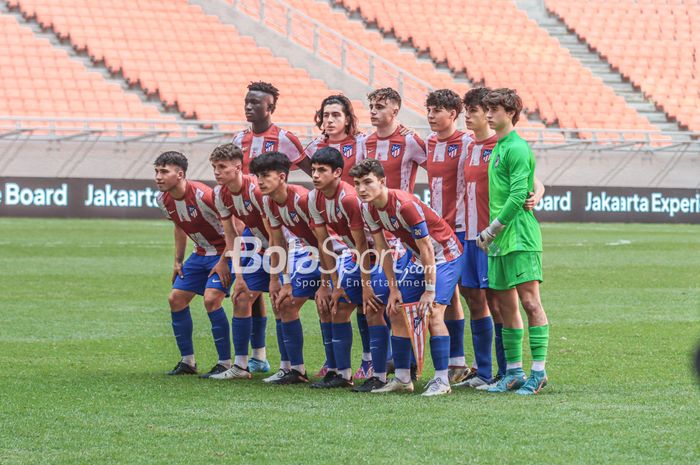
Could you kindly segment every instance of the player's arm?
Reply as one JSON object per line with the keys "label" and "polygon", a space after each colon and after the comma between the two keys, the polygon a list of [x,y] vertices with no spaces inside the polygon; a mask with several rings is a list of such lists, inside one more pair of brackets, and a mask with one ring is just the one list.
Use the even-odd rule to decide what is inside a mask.
{"label": "player's arm", "polygon": [[[334,253],[327,249],[329,236],[326,224],[315,224],[310,226],[320,246],[319,257],[322,269],[320,287],[316,294],[316,303],[320,312],[327,312],[332,310],[333,295],[339,288],[339,281],[336,266],[336,258]],[[331,283],[335,284],[334,291],[331,290],[332,286]]]}
{"label": "player's arm", "polygon": [[175,251],[174,264],[172,278],[173,284],[177,276],[184,278],[182,271],[186,246],[188,237],[186,233],[176,224],[174,224],[174,239]]}
{"label": "player's arm", "polygon": [[224,231],[225,243],[225,250],[216,266],[210,271],[210,276],[215,273],[219,276],[224,287],[228,287],[231,282],[231,275],[228,263],[230,258],[237,279],[240,274],[236,271],[239,270],[240,250],[235,247],[236,239],[239,235],[235,225],[233,216],[221,219]]}
{"label": "player's arm", "polygon": [[374,242],[376,251],[383,270],[388,280],[389,294],[386,307],[388,312],[395,313],[399,311],[402,304],[402,299],[395,273],[395,263],[392,251],[387,242],[382,230],[372,231],[372,235]]}
{"label": "player's arm", "polygon": [[477,246],[486,252],[495,238],[515,217],[523,207],[529,191],[528,184],[531,169],[529,161],[529,154],[527,146],[517,146],[511,148],[502,158],[502,163],[508,163],[508,167],[510,175],[509,180],[509,194],[503,207],[491,223],[490,225],[478,234],[476,241]]}
{"label": "player's arm", "polygon": [[[288,245],[281,228],[270,228],[270,245],[281,248],[281,255],[276,253],[270,255],[271,270],[270,275],[269,292],[271,301],[277,310],[286,298],[291,298],[292,294],[291,281],[291,276],[287,273],[288,255]],[[281,273],[275,271],[280,265],[280,259],[284,257],[285,261],[284,266]],[[280,284],[280,274],[282,277],[282,284]]]}
{"label": "player's arm", "polygon": [[364,229],[351,229],[351,234],[356,245],[357,249],[358,257],[360,261],[360,267],[362,283],[363,305],[367,308],[375,312],[383,310],[383,305],[376,295],[371,285],[371,276],[369,272],[371,268],[371,262],[367,240]]}
{"label": "player's arm", "polygon": [[528,193],[528,197],[524,205],[524,210],[531,211],[537,205],[542,198],[545,192],[545,188],[542,182],[535,176],[533,191]]}
{"label": "player's arm", "polygon": [[310,158],[306,157],[305,157],[295,165],[297,167],[304,172],[310,177],[311,177],[311,162]]}
{"label": "player's arm", "polygon": [[420,299],[419,306],[420,307],[427,311],[431,308],[436,296],[436,271],[434,249],[430,238],[428,235],[415,239],[424,269],[425,290]]}

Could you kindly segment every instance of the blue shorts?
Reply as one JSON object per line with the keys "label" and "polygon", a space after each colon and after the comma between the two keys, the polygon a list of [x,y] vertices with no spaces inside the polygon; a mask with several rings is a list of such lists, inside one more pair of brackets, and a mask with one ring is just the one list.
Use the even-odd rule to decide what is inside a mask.
{"label": "blue shorts", "polygon": [[[338,279],[342,288],[343,288],[350,299],[350,303],[357,305],[363,304],[362,295],[362,279],[360,265],[351,253],[344,253],[337,259],[337,265]],[[347,303],[346,299],[342,298],[340,302]]]}
{"label": "blue shorts", "polygon": [[[270,278],[269,273],[264,270],[269,269],[269,257],[257,253],[248,257],[244,257],[241,261],[243,277],[250,291],[269,292],[269,282]],[[241,236],[248,237],[255,237],[247,227]],[[246,250],[253,251],[253,244],[246,243]],[[235,275],[231,278],[235,280]]]}
{"label": "blue shorts", "polygon": [[211,256],[203,256],[192,253],[183,264],[182,273],[184,277],[177,276],[171,288],[186,291],[193,292],[199,295],[203,295],[206,289],[212,288],[222,292],[229,296],[230,286],[224,289],[218,274],[214,274],[209,278],[209,274],[216,265],[220,259],[221,255]]}
{"label": "blue shorts", "polygon": [[[289,266],[292,289],[292,296],[299,298],[313,298],[320,286],[321,280],[320,264],[318,260],[310,256],[309,252],[304,249],[298,249],[290,254],[290,262]],[[280,275],[280,282],[282,277]]]}
{"label": "blue shorts", "polygon": [[460,284],[464,287],[476,289],[483,289],[488,288],[488,255],[480,249],[476,244],[476,240],[462,240],[464,251],[462,257],[463,263]]}
{"label": "blue shorts", "polygon": [[[394,269],[399,288],[404,302],[415,302],[419,300],[424,291],[424,273],[421,267],[411,260],[412,256],[411,252],[409,250],[395,262]],[[386,305],[389,293],[388,278],[379,263],[374,268],[371,277],[372,286],[376,296]]]}

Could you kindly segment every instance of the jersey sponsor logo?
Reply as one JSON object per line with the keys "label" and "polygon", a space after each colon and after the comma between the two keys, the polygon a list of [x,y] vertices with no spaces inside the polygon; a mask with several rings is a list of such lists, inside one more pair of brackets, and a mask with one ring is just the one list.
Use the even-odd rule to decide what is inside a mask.
{"label": "jersey sponsor logo", "polygon": [[187,206],[189,215],[192,218],[196,218],[197,216],[198,215],[196,206]]}
{"label": "jersey sponsor logo", "polygon": [[352,156],[353,146],[354,145],[344,145],[342,148],[342,153],[345,158],[349,158]]}
{"label": "jersey sponsor logo", "polygon": [[393,158],[396,158],[400,156],[402,147],[401,144],[392,144],[391,146],[390,153]]}
{"label": "jersey sponsor logo", "polygon": [[266,152],[273,151],[275,148],[275,141],[268,140],[270,141],[265,141],[264,148],[264,152]]}
{"label": "jersey sponsor logo", "polygon": [[487,163],[489,162],[492,151],[491,149],[484,149],[482,153],[482,160]]}
{"label": "jersey sponsor logo", "polygon": [[458,155],[459,149],[459,144],[450,144],[447,148],[447,154],[450,158],[454,158]]}

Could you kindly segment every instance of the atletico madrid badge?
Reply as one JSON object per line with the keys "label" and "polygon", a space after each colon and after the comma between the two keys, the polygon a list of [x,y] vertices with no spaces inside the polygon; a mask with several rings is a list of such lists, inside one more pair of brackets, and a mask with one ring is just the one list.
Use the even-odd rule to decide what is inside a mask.
{"label": "atletico madrid badge", "polygon": [[429,317],[429,313],[419,308],[419,302],[412,303],[403,303],[403,313],[409,332],[414,355],[417,363],[417,377],[420,378],[424,363],[424,355],[428,328],[427,321]]}

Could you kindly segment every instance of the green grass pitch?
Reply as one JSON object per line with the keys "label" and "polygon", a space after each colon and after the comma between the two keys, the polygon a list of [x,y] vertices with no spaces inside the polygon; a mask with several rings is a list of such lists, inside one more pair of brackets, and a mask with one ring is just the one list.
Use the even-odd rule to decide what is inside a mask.
{"label": "green grass pitch", "polygon": [[[172,227],[165,221],[39,220],[0,218],[0,464],[272,463],[481,463],[611,463],[700,463],[700,389],[690,369],[690,354],[700,338],[700,227],[680,225],[543,224],[545,281],[541,295],[552,325],[548,369],[551,384],[538,396],[529,398],[462,391],[430,400],[416,395],[365,395],[342,391],[320,392],[301,387],[263,386],[258,375],[253,382],[220,382],[162,375],[178,361],[167,305],[172,258]],[[207,319],[200,298],[192,304],[195,327],[195,348],[200,369],[208,369],[216,359]],[[323,360],[316,311],[309,303],[303,311],[306,365],[314,371]],[[278,362],[273,324],[268,325],[268,352],[274,369]],[[360,340],[356,333],[353,362],[360,360]],[[467,357],[472,353],[467,330]],[[423,380],[433,373],[429,363]]]}

